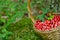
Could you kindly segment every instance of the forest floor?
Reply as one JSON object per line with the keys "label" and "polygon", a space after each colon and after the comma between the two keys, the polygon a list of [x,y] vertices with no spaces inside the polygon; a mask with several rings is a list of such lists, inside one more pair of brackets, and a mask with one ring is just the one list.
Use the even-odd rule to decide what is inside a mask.
{"label": "forest floor", "polygon": [[[32,22],[29,18],[23,18],[18,22],[16,23],[11,25],[8,29],[10,31],[14,33],[9,37],[9,40],[45,40],[47,39],[43,39],[40,35],[39,37],[34,31],[32,27],[33,27]],[[27,22],[27,20],[28,20],[28,21]]]}

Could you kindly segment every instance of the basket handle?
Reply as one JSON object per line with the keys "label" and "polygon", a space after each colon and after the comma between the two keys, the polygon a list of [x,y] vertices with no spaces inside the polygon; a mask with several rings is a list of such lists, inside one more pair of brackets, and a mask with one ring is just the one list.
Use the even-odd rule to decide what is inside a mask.
{"label": "basket handle", "polygon": [[35,20],[33,16],[32,17],[32,12],[30,6],[30,4],[31,0],[28,0],[28,7],[27,7],[29,12],[29,16],[34,24],[35,24]]}

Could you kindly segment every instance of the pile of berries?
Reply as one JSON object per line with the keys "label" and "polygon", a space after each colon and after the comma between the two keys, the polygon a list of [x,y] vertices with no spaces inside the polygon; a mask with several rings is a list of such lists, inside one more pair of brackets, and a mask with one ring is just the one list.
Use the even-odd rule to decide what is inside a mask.
{"label": "pile of berries", "polygon": [[36,29],[44,31],[47,30],[51,30],[52,28],[56,28],[60,26],[60,15],[54,15],[54,18],[51,20],[46,20],[43,22],[39,21],[41,20],[36,20],[35,27]]}

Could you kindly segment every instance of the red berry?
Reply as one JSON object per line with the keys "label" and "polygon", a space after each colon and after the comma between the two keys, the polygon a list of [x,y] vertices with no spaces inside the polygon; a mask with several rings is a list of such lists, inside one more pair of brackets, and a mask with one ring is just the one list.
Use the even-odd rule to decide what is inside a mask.
{"label": "red berry", "polygon": [[59,26],[60,26],[60,14],[59,16],[57,15],[56,14],[52,20],[46,20],[43,22],[39,21],[41,20],[36,20],[36,24],[35,25],[36,29],[44,31],[47,30],[51,30],[49,29],[55,28]]}

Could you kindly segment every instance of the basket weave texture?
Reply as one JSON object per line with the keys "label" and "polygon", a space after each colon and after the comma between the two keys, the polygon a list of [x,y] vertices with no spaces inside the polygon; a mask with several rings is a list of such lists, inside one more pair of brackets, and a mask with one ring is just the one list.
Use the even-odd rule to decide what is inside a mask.
{"label": "basket weave texture", "polygon": [[49,40],[60,40],[60,27],[56,28],[57,29],[52,29],[48,31],[44,31],[38,30],[33,26],[34,31],[37,33],[39,34],[37,35],[41,35],[43,37],[47,38]]}

